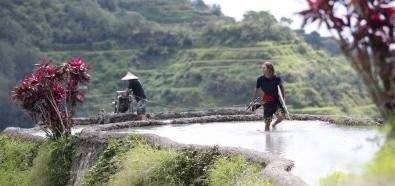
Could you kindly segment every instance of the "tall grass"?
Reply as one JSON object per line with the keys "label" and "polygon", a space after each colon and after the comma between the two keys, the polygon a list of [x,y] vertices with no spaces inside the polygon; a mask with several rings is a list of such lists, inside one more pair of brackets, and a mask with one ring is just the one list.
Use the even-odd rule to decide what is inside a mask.
{"label": "tall grass", "polygon": [[217,160],[209,170],[209,175],[210,185],[216,186],[229,185],[242,185],[249,186],[253,185],[266,186],[271,185],[266,181],[258,176],[262,168],[259,164],[251,164],[247,162],[245,158],[240,155],[234,155],[229,157],[222,157]]}
{"label": "tall grass", "polygon": [[28,185],[28,177],[25,175],[29,174],[31,167],[33,163],[33,160],[37,154],[38,145],[34,144],[11,139],[0,134],[0,185],[8,186],[9,185]]}
{"label": "tall grass", "polygon": [[140,138],[134,135],[130,135],[121,139],[111,139],[106,149],[102,153],[94,166],[90,168],[85,176],[83,185],[107,185],[108,181],[109,181],[111,176],[118,172],[123,157],[125,153],[135,146],[141,143],[144,143]]}
{"label": "tall grass", "polygon": [[70,174],[70,169],[72,161],[73,145],[73,138],[63,136],[55,141],[50,141],[40,147],[37,158],[34,159],[33,166],[29,175],[29,185],[51,186],[56,185],[66,185],[69,180]]}
{"label": "tall grass", "polygon": [[124,186],[141,185],[179,185],[180,183],[178,179],[173,177],[170,175],[165,175],[160,171],[158,171],[163,163],[164,162],[174,158],[178,154],[174,151],[168,150],[157,150],[148,145],[138,145],[131,150],[126,153],[124,157],[120,166],[121,170],[114,175],[108,184],[116,186],[120,185]]}

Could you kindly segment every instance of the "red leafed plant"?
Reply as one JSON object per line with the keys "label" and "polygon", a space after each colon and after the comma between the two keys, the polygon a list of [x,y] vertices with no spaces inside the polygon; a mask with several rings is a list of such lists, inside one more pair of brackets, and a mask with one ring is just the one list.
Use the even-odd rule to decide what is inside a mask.
{"label": "red leafed plant", "polygon": [[395,42],[394,38],[395,20],[395,9],[393,0],[306,0],[310,8],[298,13],[304,17],[304,25],[310,23],[318,21],[320,24],[324,23],[332,32],[338,40],[342,50],[346,57],[361,76],[381,114],[386,120],[395,118]]}
{"label": "red leafed plant", "polygon": [[79,83],[88,84],[90,80],[90,75],[86,72],[91,69],[90,66],[85,65],[82,58],[76,59],[71,58],[68,62],[58,66],[50,66],[51,61],[48,59],[44,59],[42,63],[36,65],[36,68],[32,74],[24,79],[12,92],[12,100],[19,106],[26,110],[31,117],[38,125],[49,137],[57,139],[63,134],[69,134],[73,125],[72,117],[74,112],[74,110],[78,103],[82,103],[84,99],[84,93],[78,89]]}

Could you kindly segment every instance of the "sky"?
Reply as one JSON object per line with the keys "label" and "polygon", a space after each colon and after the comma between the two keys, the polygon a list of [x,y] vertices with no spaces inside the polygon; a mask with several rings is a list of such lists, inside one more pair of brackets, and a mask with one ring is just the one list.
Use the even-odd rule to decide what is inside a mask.
{"label": "sky", "polygon": [[[282,17],[291,18],[293,21],[291,28],[296,29],[300,29],[303,20],[301,16],[294,14],[307,8],[307,0],[202,0],[207,4],[216,4],[220,5],[222,12],[227,16],[234,17],[238,21],[242,20],[244,12],[251,10],[255,11],[259,11],[263,10],[268,11],[275,16],[278,21]],[[330,32],[323,26],[319,30],[317,25],[310,25],[305,28],[305,32],[309,33],[312,31],[317,31],[323,36],[331,36]]]}

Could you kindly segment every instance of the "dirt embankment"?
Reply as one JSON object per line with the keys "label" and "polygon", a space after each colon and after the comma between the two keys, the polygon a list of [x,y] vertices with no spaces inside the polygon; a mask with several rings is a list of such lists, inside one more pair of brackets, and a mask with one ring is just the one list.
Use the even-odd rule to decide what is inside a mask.
{"label": "dirt embankment", "polygon": [[[219,122],[242,121],[262,121],[263,115],[257,112],[250,112],[238,109],[213,109],[205,111],[185,112],[166,112],[147,114],[147,123],[145,122],[141,123],[142,126],[147,125],[180,124],[200,123]],[[346,116],[326,115],[297,114],[296,114],[290,114],[292,120],[318,120],[336,124],[352,126],[383,126],[383,120],[379,119],[363,118],[358,118]],[[112,123],[120,123],[136,121],[136,115],[131,113],[123,113],[119,114],[107,113],[103,113],[94,117],[86,118],[75,118],[75,123],[78,125],[111,124]]]}

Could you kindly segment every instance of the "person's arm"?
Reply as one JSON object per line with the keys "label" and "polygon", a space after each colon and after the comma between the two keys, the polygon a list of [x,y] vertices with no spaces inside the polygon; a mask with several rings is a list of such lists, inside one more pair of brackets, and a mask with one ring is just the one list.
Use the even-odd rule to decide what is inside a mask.
{"label": "person's arm", "polygon": [[285,91],[285,90],[284,86],[282,81],[280,85],[279,84],[280,88],[284,101],[286,100]]}
{"label": "person's arm", "polygon": [[260,87],[260,78],[258,78],[256,82],[256,86],[251,95],[250,101],[249,104],[252,104],[254,102],[256,95],[256,93]]}
{"label": "person's arm", "polygon": [[256,88],[254,88],[252,92],[251,97],[249,103],[249,104],[253,103],[254,100],[256,96],[256,93],[258,89]]}

